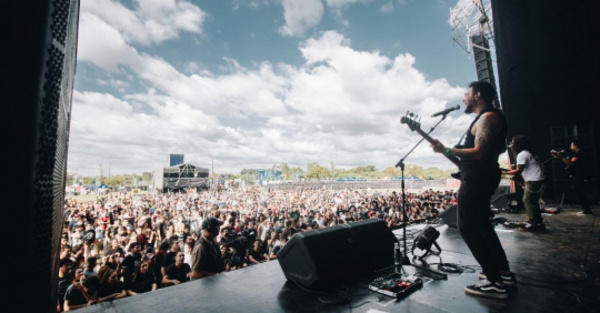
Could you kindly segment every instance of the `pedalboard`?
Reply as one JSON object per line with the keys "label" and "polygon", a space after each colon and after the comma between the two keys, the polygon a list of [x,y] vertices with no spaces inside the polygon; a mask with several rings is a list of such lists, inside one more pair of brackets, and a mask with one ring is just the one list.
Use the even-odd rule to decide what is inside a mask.
{"label": "pedalboard", "polygon": [[403,297],[422,287],[423,284],[422,279],[418,278],[413,275],[404,274],[399,277],[379,277],[374,279],[369,285],[369,290],[390,297],[398,299]]}

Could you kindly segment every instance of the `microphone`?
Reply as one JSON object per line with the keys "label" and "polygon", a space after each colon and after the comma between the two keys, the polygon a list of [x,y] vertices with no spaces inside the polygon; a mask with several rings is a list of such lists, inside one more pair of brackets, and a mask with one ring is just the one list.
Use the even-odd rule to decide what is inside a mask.
{"label": "microphone", "polygon": [[452,107],[436,113],[431,116],[431,117],[435,117],[441,115],[446,115],[451,112],[460,109],[460,105],[456,105],[455,107]]}

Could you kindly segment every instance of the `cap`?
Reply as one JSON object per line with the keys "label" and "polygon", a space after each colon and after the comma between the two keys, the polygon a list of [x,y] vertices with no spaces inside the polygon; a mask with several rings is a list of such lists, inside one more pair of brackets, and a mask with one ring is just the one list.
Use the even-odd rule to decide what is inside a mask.
{"label": "cap", "polygon": [[201,228],[204,230],[208,230],[212,228],[216,228],[221,226],[224,222],[213,217],[209,217],[202,222]]}

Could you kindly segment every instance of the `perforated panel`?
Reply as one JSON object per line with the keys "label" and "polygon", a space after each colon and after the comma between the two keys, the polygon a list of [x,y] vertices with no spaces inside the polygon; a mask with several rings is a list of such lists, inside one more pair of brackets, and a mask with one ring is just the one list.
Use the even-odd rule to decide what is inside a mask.
{"label": "perforated panel", "polygon": [[8,130],[3,141],[8,152],[12,149],[16,157],[8,163],[11,167],[4,172],[9,183],[2,188],[6,195],[2,197],[6,206],[3,229],[8,231],[5,237],[17,241],[18,252],[13,262],[18,263],[21,270],[8,270],[4,279],[11,282],[7,299],[19,304],[19,310],[25,312],[56,312],[56,291],[60,236],[62,231],[63,209],[72,93],[75,72],[79,6],[79,0],[47,0],[43,1],[9,1],[4,8],[3,22],[8,23],[5,47],[10,56],[4,59],[10,61],[4,66],[5,70],[6,106],[3,124]]}

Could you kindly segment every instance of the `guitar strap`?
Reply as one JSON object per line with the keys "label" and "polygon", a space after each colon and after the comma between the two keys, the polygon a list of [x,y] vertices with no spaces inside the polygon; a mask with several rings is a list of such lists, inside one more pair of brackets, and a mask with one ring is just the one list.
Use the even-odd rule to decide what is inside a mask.
{"label": "guitar strap", "polygon": [[459,147],[463,145],[463,141],[467,134],[467,132],[465,132],[460,138],[455,146],[455,147]]}

